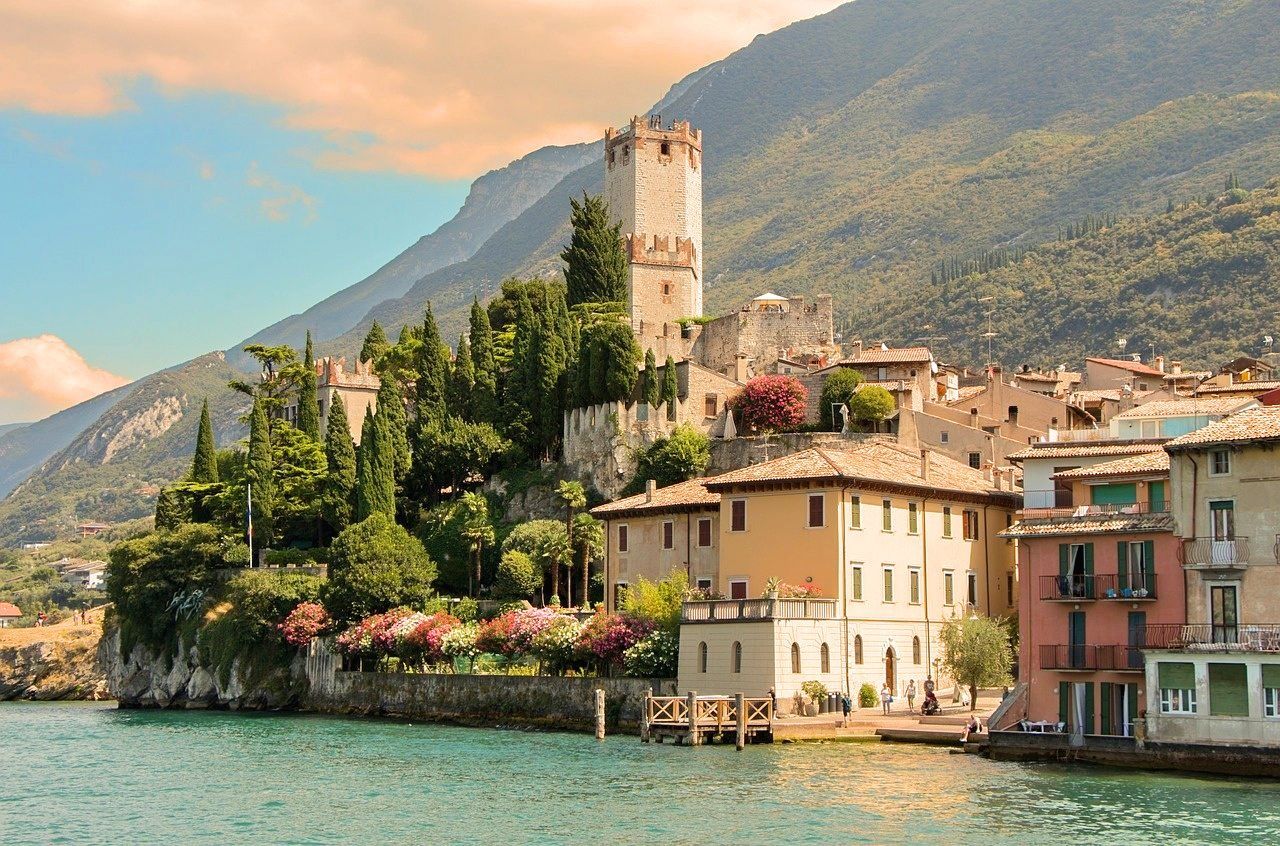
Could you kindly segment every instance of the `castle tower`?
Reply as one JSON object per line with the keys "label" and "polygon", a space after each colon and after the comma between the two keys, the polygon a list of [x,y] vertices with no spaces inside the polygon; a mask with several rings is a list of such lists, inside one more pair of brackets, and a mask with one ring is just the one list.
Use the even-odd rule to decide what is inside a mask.
{"label": "castle tower", "polygon": [[645,347],[647,338],[664,335],[664,326],[684,317],[702,315],[702,134],[686,121],[677,121],[664,128],[660,116],[633,117],[626,128],[605,130],[605,195],[612,217],[621,220],[624,248],[628,256],[628,302],[633,326]]}

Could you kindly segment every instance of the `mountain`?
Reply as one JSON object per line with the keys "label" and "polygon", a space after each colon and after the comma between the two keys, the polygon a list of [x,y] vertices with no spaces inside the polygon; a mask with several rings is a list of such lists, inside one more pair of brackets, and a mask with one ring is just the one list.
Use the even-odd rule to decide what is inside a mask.
{"label": "mountain", "polygon": [[11,432],[25,427],[31,424],[27,422],[12,422],[14,423],[0,424],[0,438]]}
{"label": "mountain", "polygon": [[0,498],[8,494],[50,457],[67,446],[81,432],[124,395],[130,387],[126,385],[80,403],[40,421],[9,430],[0,435]]}
{"label": "mountain", "polygon": [[[107,403],[105,411],[91,407],[80,413],[95,416],[65,446],[39,465],[0,505],[0,547],[11,547],[22,541],[65,537],[81,520],[114,523],[151,514],[159,487],[186,473],[194,448],[201,404],[208,397],[217,444],[224,447],[245,435],[239,417],[248,411],[248,398],[227,389],[229,380],[243,376],[228,365],[222,353],[212,353],[145,378],[90,401]],[[20,434],[50,421],[53,417],[13,434]]]}
{"label": "mountain", "polygon": [[[1161,210],[1168,200],[1215,190],[1229,171],[1255,186],[1280,170],[1280,4],[1273,0],[1084,0],[1070,4],[1043,0],[861,0],[763,37],[685,80],[663,105],[663,118],[687,118],[704,131],[706,303],[709,312],[728,310],[762,290],[833,295],[845,332],[901,342],[922,335],[945,336],[979,308],[970,295],[952,300],[924,326],[904,326],[892,317],[931,285],[930,272],[939,260],[1002,245],[1031,245],[1052,239],[1060,225],[1091,212],[1127,215]],[[469,260],[431,272],[400,298],[382,303],[330,347],[352,351],[375,317],[393,334],[401,323],[417,320],[428,298],[450,335],[458,333],[473,293],[494,288],[505,275],[555,271],[566,228],[568,196],[600,188],[602,166],[598,159],[571,175],[490,238]],[[1086,337],[1083,341],[1102,346],[1113,339]]]}
{"label": "mountain", "polygon": [[248,369],[252,362],[241,350],[248,343],[278,344],[287,343],[300,348],[308,328],[318,341],[332,338],[348,330],[374,306],[383,301],[403,296],[417,280],[437,269],[468,259],[498,228],[528,208],[564,176],[600,156],[598,143],[543,148],[502,168],[484,174],[473,182],[464,204],[452,219],[422,238],[365,279],[329,297],[305,311],[279,321],[230,348],[229,355],[234,365]]}

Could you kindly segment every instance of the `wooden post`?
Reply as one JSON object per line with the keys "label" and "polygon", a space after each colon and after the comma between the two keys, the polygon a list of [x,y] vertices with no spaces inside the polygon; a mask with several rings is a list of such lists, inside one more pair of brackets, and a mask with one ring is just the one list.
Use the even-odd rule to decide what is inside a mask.
{"label": "wooden post", "polygon": [[696,691],[691,690],[687,695],[687,718],[689,738],[688,745],[700,745],[700,737],[698,729],[697,720],[698,705]]}
{"label": "wooden post", "polygon": [[745,698],[742,692],[735,693],[736,723],[736,748],[739,752],[743,750],[746,742],[747,720]]}
{"label": "wooden post", "polygon": [[597,740],[603,740],[605,736],[606,719],[605,702],[605,692],[603,688],[597,688],[595,691],[595,715],[596,727],[595,732]]}
{"label": "wooden post", "polygon": [[652,688],[646,688],[642,706],[642,710],[640,720],[640,733],[642,742],[646,743],[650,742],[650,710],[652,703]]}

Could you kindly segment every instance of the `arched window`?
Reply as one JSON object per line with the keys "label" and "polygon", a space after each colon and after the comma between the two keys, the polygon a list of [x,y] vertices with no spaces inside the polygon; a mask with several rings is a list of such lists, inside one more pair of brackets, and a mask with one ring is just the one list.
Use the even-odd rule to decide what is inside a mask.
{"label": "arched window", "polygon": [[820,650],[820,671],[825,674],[830,673],[830,656],[828,644],[822,643]]}
{"label": "arched window", "polygon": [[801,667],[800,648],[798,644],[793,642],[791,649],[791,669],[794,674],[801,674]]}
{"label": "arched window", "polygon": [[856,635],[854,641],[854,659],[856,664],[863,664],[863,643],[861,635]]}
{"label": "arched window", "polygon": [[699,645],[698,673],[707,673],[708,655],[708,648],[706,642],[701,642]]}
{"label": "arched window", "polygon": [[732,649],[732,673],[741,673],[742,657],[742,648],[740,642],[734,642]]}
{"label": "arched window", "polygon": [[912,648],[913,664],[917,665],[921,664],[921,647],[920,638],[918,636],[913,637]]}

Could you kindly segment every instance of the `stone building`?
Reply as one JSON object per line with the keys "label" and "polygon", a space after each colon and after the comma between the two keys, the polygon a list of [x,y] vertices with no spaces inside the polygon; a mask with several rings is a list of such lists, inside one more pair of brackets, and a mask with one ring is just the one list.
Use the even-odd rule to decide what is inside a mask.
{"label": "stone building", "polygon": [[[323,357],[315,361],[317,380],[317,399],[321,421],[321,432],[325,431],[328,424],[328,416],[335,396],[340,395],[345,409],[349,430],[355,442],[359,444],[366,408],[376,411],[376,397],[381,384],[378,376],[373,372],[371,363],[356,361],[352,372],[346,372],[346,357]],[[297,397],[293,396],[291,405],[286,405],[281,411],[282,418],[296,426],[298,415]]]}

